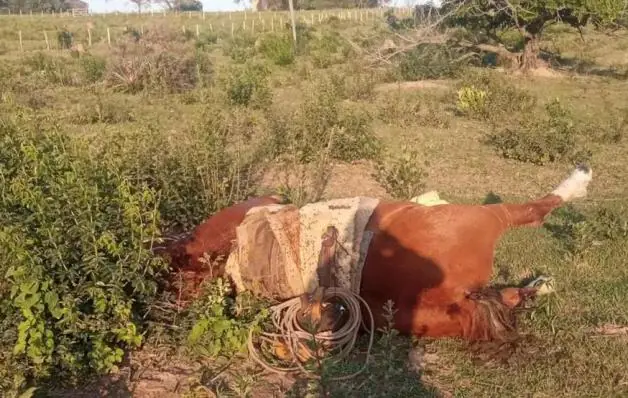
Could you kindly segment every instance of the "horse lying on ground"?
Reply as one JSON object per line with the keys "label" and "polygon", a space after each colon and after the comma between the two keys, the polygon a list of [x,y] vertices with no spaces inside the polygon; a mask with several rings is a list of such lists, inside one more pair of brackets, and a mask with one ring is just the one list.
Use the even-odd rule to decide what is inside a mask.
{"label": "horse lying on ground", "polygon": [[[380,201],[374,209],[365,228],[372,233],[362,270],[359,292],[375,316],[376,326],[384,325],[382,307],[391,299],[397,311],[394,316],[394,327],[402,334],[429,337],[460,337],[469,340],[504,340],[515,329],[513,313],[516,307],[535,294],[535,289],[510,287],[499,290],[487,287],[493,269],[494,251],[499,238],[512,227],[540,227],[547,215],[568,201],[586,196],[587,187],[592,177],[591,168],[579,165],[553,192],[539,199],[520,204],[506,203],[482,205],[441,204],[434,206],[424,206],[408,201]],[[236,238],[236,230],[251,209],[261,206],[281,204],[282,199],[273,195],[249,200],[220,211],[198,227],[189,238],[171,245],[166,250],[170,256],[173,268],[179,271],[184,283],[180,286],[182,299],[193,297],[198,284],[204,279],[225,276],[224,260],[232,250],[232,243]],[[203,261],[210,258],[210,266]]]}

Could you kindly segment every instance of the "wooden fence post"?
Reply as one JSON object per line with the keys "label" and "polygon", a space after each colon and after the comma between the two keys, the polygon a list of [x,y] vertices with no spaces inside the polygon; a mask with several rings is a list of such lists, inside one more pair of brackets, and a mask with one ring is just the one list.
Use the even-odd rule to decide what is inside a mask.
{"label": "wooden fence post", "polygon": [[46,45],[46,47],[48,51],[50,50],[50,46],[47,33],[45,30],[44,32],[43,32]]}
{"label": "wooden fence post", "polygon": [[22,31],[20,31],[22,30],[18,31],[19,40],[20,50],[23,52],[24,51],[22,37]]}
{"label": "wooden fence post", "polygon": [[107,38],[108,46],[111,47],[111,40],[110,29],[111,28],[107,27]]}
{"label": "wooden fence post", "polygon": [[87,29],[88,35],[88,46],[91,47],[92,45],[92,40],[91,29],[89,28]]}
{"label": "wooden fence post", "polygon": [[196,37],[198,38],[200,37],[200,33],[199,26],[200,25],[196,24]]}

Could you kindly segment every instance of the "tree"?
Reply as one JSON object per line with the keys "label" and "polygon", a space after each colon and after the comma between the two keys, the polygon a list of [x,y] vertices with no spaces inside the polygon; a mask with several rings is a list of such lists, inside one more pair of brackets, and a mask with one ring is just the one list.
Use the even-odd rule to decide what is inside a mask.
{"label": "tree", "polygon": [[137,6],[138,12],[139,13],[141,14],[142,10],[143,7],[151,3],[151,0],[129,0],[129,1]]}
{"label": "tree", "polygon": [[[293,3],[295,9],[317,9],[340,8],[353,8],[358,7],[369,8],[382,6],[390,3],[392,0],[294,0]],[[259,11],[268,10],[289,10],[289,4],[288,0],[252,0],[253,7]],[[243,0],[234,0],[237,5],[245,1]]]}
{"label": "tree", "polygon": [[523,43],[523,51],[517,55],[518,66],[523,69],[538,68],[539,41],[545,28],[550,24],[561,23],[567,24],[580,30],[589,23],[593,23],[597,27],[607,26],[619,20],[626,12],[628,0],[444,0],[442,7],[443,15],[451,13],[448,23],[464,27],[473,32],[484,34],[485,41],[503,46],[503,42],[497,34],[500,30],[516,29],[520,33]]}
{"label": "tree", "polygon": [[159,2],[163,4],[171,11],[178,11],[182,12],[193,11],[203,11],[203,3],[199,0],[159,0]]}

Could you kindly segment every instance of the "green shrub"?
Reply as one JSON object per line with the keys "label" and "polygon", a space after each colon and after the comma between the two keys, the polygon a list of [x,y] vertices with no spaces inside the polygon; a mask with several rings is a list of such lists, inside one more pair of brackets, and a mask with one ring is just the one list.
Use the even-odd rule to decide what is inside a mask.
{"label": "green shrub", "polygon": [[70,59],[59,56],[53,56],[42,52],[38,52],[33,55],[25,58],[23,62],[28,69],[39,78],[49,83],[58,85],[77,86],[81,84],[81,80],[76,66],[76,62]]}
{"label": "green shrub", "polygon": [[96,95],[95,100],[88,99],[78,104],[74,114],[71,117],[71,121],[76,124],[91,124],[98,123],[115,124],[134,121],[135,117],[132,111],[132,105],[126,100],[116,97],[112,98],[108,96]]}
{"label": "green shrub", "polygon": [[422,160],[419,152],[404,145],[399,153],[395,155],[389,154],[378,161],[376,169],[375,177],[379,183],[383,186],[390,195],[397,199],[408,200],[415,196],[419,195],[425,187],[425,179],[427,176],[426,167],[427,163]]}
{"label": "green shrub", "polygon": [[256,37],[250,34],[245,33],[241,33],[225,42],[223,48],[224,54],[230,57],[235,63],[242,64],[252,58],[255,54],[255,49]]}
{"label": "green shrub", "polygon": [[561,248],[570,259],[579,259],[600,245],[610,242],[625,241],[628,237],[628,221],[624,207],[602,207],[586,212],[578,211],[573,205],[569,204],[554,212],[544,226],[558,242]]}
{"label": "green shrub", "polygon": [[0,271],[4,280],[1,291],[0,317],[14,320],[7,330],[0,331],[4,347],[11,344],[12,352],[3,354],[12,376],[20,380],[43,379],[54,376],[55,380],[71,382],[91,374],[110,371],[122,360],[124,349],[136,347],[142,343],[142,322],[140,316],[152,301],[157,291],[156,277],[164,268],[164,264],[152,255],[149,244],[159,236],[158,196],[156,191],[143,184],[134,185],[115,168],[78,154],[69,138],[60,133],[33,131],[1,122],[0,177],[3,182],[0,204]]}
{"label": "green shrub", "polygon": [[246,106],[250,105],[257,108],[263,108],[268,106],[272,101],[272,93],[268,86],[268,70],[262,66],[250,63],[243,66],[236,66],[231,69],[225,83],[225,87],[228,101],[230,105]]}
{"label": "green shrub", "polygon": [[270,119],[271,125],[271,136],[267,143],[273,155],[277,156],[285,153],[296,154],[301,162],[307,163],[317,158],[318,153],[325,151],[329,148],[331,158],[343,161],[352,161],[360,159],[371,159],[377,156],[381,149],[381,143],[373,133],[371,125],[371,117],[357,105],[341,104],[343,87],[336,86],[330,78],[324,78],[305,90],[308,93],[304,102],[296,112],[288,113],[277,110],[276,114]]}
{"label": "green shrub", "polygon": [[267,59],[271,60],[274,64],[283,66],[291,64],[294,62],[295,56],[293,41],[291,36],[285,33],[282,34],[278,33],[271,33],[273,34],[268,34],[262,37],[259,47],[260,53],[264,55]]}
{"label": "green shrub", "polygon": [[468,71],[463,74],[456,93],[458,110],[472,118],[482,120],[486,120],[496,123],[500,122],[504,119],[512,119],[513,115],[526,114],[531,114],[536,106],[536,99],[527,92],[516,87],[505,77],[498,73],[483,70],[474,72]]}
{"label": "green shrub", "polygon": [[165,33],[151,31],[151,34],[145,33],[140,41],[130,40],[120,42],[114,50],[114,55],[108,65],[106,76],[107,83],[117,91],[129,93],[135,93],[143,91],[164,91],[170,93],[178,93],[193,89],[198,83],[206,77],[204,73],[211,73],[211,65],[207,57],[201,57],[192,47],[189,43],[177,41],[177,38]]}
{"label": "green shrub", "polygon": [[187,308],[185,314],[179,314],[184,317],[179,326],[190,333],[181,335],[186,339],[185,344],[193,354],[213,358],[220,356],[230,358],[234,355],[245,351],[250,329],[257,330],[262,322],[268,317],[268,310],[259,304],[263,303],[256,300],[246,293],[240,294],[233,298],[233,293],[229,285],[221,279],[216,279],[204,285],[204,293]]}
{"label": "green shrub", "polygon": [[105,73],[107,64],[105,59],[98,57],[90,55],[84,55],[79,58],[79,62],[82,69],[85,80],[90,83],[94,83],[100,81],[103,77]]}
{"label": "green shrub", "polygon": [[215,44],[218,42],[218,36],[216,33],[212,32],[203,32],[197,39],[195,43],[195,47],[198,49],[202,50],[206,50],[210,48]]}
{"label": "green shrub", "polygon": [[493,146],[502,157],[540,165],[553,162],[568,161],[574,162],[588,160],[591,154],[580,148],[577,141],[579,133],[570,114],[557,99],[546,105],[545,111],[546,115],[542,118],[537,117],[533,118],[528,115],[512,127],[507,127],[486,136],[486,144]]}
{"label": "green shrub", "polygon": [[443,104],[439,102],[440,99],[432,94],[426,94],[419,92],[407,92],[400,91],[387,94],[378,102],[380,105],[378,114],[381,121],[389,125],[405,127],[414,126],[419,126],[437,128],[448,128],[450,124],[450,120],[451,116],[445,112]]}
{"label": "green shrub", "polygon": [[59,47],[59,48],[64,49],[69,49],[73,46],[74,40],[74,38],[73,33],[66,30],[62,30],[57,33],[57,39]]}
{"label": "green shrub", "polygon": [[452,77],[458,73],[462,67],[469,64],[472,58],[461,51],[444,45],[428,44],[421,44],[412,50],[400,55],[397,65],[397,72],[402,80],[411,81],[426,79],[435,79]]}
{"label": "green shrub", "polygon": [[332,31],[324,31],[320,37],[313,38],[309,46],[309,52],[314,66],[318,68],[324,69],[336,64],[340,64],[345,62],[350,51],[350,49],[340,36],[338,32]]}

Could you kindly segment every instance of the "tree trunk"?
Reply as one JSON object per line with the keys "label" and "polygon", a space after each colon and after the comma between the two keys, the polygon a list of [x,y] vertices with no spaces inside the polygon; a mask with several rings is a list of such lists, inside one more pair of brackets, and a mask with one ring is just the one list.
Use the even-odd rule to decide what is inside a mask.
{"label": "tree trunk", "polygon": [[538,37],[532,36],[525,39],[524,47],[522,55],[521,54],[520,68],[525,71],[526,70],[536,69],[539,65],[539,54],[540,50]]}

